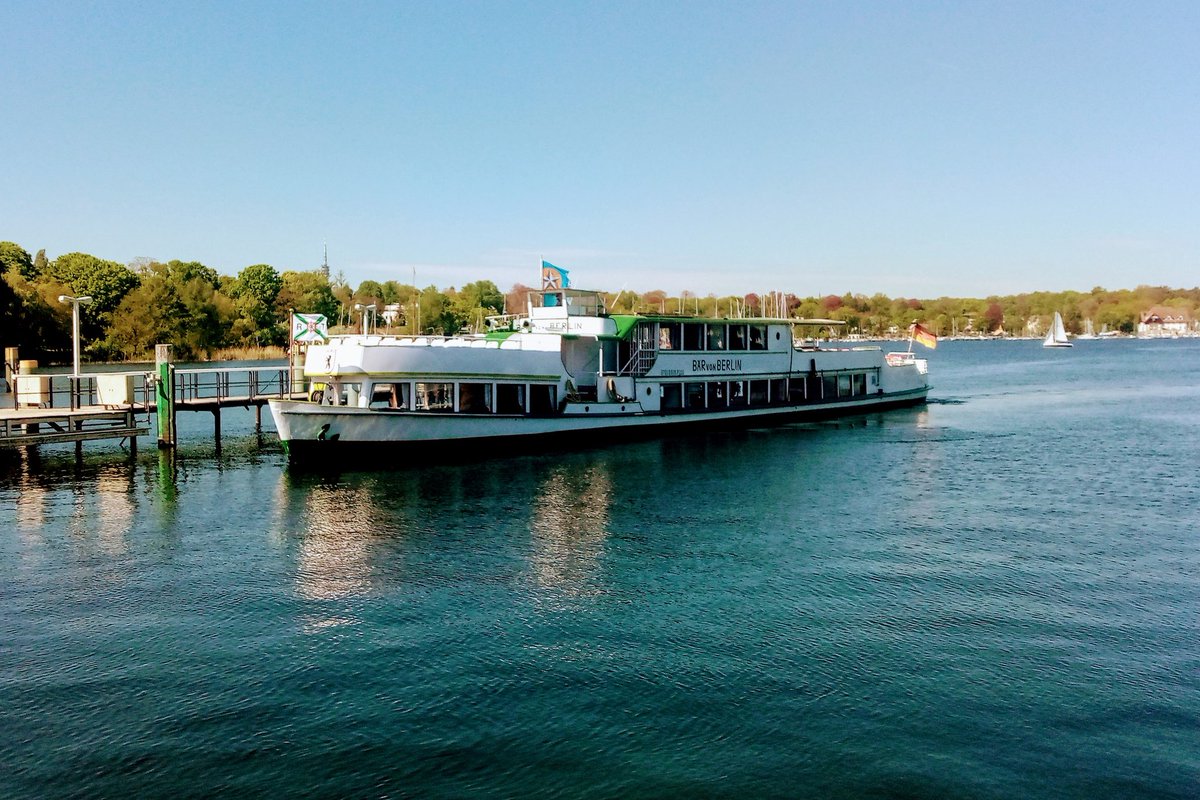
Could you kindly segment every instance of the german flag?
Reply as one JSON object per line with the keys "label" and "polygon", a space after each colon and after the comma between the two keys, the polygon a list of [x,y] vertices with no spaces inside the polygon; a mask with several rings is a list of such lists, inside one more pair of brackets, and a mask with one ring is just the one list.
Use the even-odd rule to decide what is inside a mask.
{"label": "german flag", "polygon": [[927,329],[918,323],[913,323],[909,329],[911,338],[917,342],[930,349],[935,349],[937,345],[937,336],[931,331]]}

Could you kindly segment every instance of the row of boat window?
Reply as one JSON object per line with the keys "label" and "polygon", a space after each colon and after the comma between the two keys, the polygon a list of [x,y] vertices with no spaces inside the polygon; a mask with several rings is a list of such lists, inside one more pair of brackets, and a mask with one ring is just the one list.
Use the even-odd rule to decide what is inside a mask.
{"label": "row of boat window", "polygon": [[326,404],[358,406],[364,404],[377,409],[409,410],[438,413],[451,413],[546,414],[558,409],[558,386],[546,384],[481,383],[469,382],[439,382],[405,382],[368,384],[371,397],[366,403],[362,403],[363,385],[356,382],[346,382],[314,389],[312,399]]}
{"label": "row of boat window", "polygon": [[745,406],[791,405],[867,395],[868,375],[863,371],[854,373],[814,374],[787,379],[688,382],[662,385],[661,407],[664,411],[711,409]]}
{"label": "row of boat window", "polygon": [[766,324],[746,324],[659,322],[659,350],[706,351],[762,351],[768,348],[768,330]]}
{"label": "row of boat window", "polygon": [[[660,408],[665,411],[809,403],[867,395],[869,382],[867,371],[866,372],[812,373],[799,377],[756,380],[717,380],[659,384]],[[559,409],[558,386],[549,384],[450,382],[419,382],[374,383],[368,405],[373,408],[443,413],[549,414]],[[336,389],[326,387],[314,390],[313,399],[330,404],[360,406],[362,383],[343,382]],[[641,391],[654,391],[653,387],[644,387]]]}

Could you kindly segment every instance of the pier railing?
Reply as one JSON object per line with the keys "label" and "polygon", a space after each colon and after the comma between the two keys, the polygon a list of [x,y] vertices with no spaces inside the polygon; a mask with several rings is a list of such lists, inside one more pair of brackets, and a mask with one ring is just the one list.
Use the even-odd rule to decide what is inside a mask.
{"label": "pier railing", "polygon": [[77,459],[82,458],[82,442],[89,439],[112,438],[129,439],[131,455],[136,455],[136,437],[149,432],[149,418],[140,426],[136,421],[137,414],[157,412],[156,432],[160,449],[176,447],[176,416],[179,411],[207,411],[213,414],[215,450],[221,453],[221,411],[225,408],[240,407],[254,410],[256,432],[262,433],[262,409],[270,399],[300,397],[304,383],[285,365],[261,366],[234,366],[180,369],[167,362],[157,371],[109,371],[76,375],[65,373],[35,372],[14,375],[10,393],[0,396],[0,447],[17,447],[60,442],[75,442]]}
{"label": "pier railing", "polygon": [[292,383],[287,366],[250,368],[215,368],[175,369],[175,402],[182,407],[197,406],[228,406],[261,404],[268,399],[290,397]]}
{"label": "pier railing", "polygon": [[[74,375],[60,373],[37,373],[16,375],[4,405],[13,408],[57,408],[74,410],[93,407],[132,409],[150,411],[156,408],[156,375],[149,371],[115,371]],[[175,369],[174,399],[178,407],[184,409],[210,409],[222,407],[261,405],[271,398],[292,397],[292,382],[288,366],[231,367]]]}

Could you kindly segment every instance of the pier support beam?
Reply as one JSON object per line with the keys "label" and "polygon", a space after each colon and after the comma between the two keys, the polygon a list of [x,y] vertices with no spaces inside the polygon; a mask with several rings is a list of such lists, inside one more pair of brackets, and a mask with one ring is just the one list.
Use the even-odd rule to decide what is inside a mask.
{"label": "pier support beam", "polygon": [[221,453],[221,411],[219,407],[212,410],[214,418],[215,452],[218,457]]}
{"label": "pier support beam", "polygon": [[173,346],[168,344],[157,344],[155,348],[157,382],[156,397],[158,444],[159,449],[173,448],[176,443],[176,418],[174,381],[175,377],[175,369],[172,363],[172,354]]}

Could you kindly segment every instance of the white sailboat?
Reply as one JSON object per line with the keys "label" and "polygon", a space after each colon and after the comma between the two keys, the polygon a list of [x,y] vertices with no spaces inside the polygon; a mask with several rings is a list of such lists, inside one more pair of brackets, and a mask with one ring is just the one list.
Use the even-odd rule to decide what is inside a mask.
{"label": "white sailboat", "polygon": [[1043,347],[1071,347],[1072,343],[1068,340],[1067,336],[1060,313],[1055,311],[1053,322],[1049,331],[1043,342]]}
{"label": "white sailboat", "polygon": [[1085,327],[1084,332],[1076,337],[1077,339],[1086,340],[1091,340],[1097,338],[1095,334],[1092,320],[1090,318],[1085,320]]}

